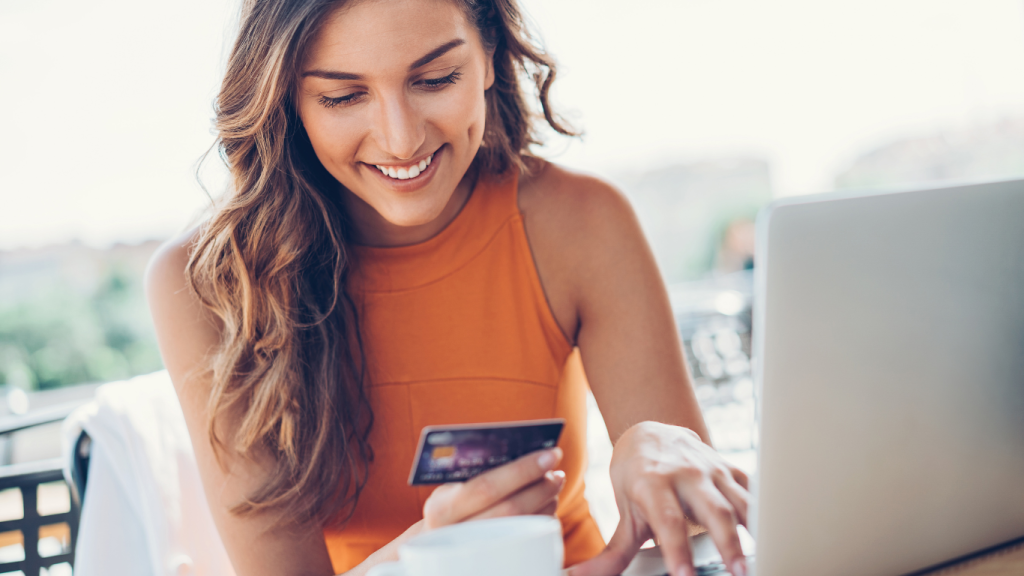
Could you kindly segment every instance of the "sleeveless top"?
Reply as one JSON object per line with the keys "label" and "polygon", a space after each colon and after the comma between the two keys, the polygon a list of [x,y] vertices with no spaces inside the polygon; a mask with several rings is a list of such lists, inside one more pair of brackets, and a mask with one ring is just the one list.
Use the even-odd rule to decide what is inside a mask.
{"label": "sleeveless top", "polygon": [[584,498],[583,474],[586,467],[586,381],[578,351],[566,340],[549,307],[532,256],[517,203],[517,174],[500,176],[481,176],[461,211],[445,229],[425,242],[403,247],[357,247],[347,289],[358,307],[366,359],[368,396],[375,417],[369,440],[376,456],[369,465],[368,480],[349,521],[340,528],[325,529],[325,539],[336,574],[352,568],[421,519],[424,502],[435,487],[411,487],[407,483],[421,429],[428,426],[562,417],[567,421],[558,445],[565,451],[561,467],[567,475],[556,512],[563,525],[567,567],[600,553],[605,545]]}

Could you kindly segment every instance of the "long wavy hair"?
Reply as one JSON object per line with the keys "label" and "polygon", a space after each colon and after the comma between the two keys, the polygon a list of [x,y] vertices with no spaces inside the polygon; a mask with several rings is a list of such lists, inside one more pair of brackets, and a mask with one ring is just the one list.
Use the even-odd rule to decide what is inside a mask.
{"label": "long wavy hair", "polygon": [[[368,440],[373,418],[366,390],[364,359],[355,304],[344,289],[350,265],[350,221],[341,206],[341,186],[318,161],[296,111],[295,99],[301,63],[327,16],[345,3],[337,0],[245,0],[239,28],[216,104],[217,147],[231,174],[231,185],[201,228],[186,267],[190,288],[221,323],[221,342],[204,367],[212,383],[208,406],[207,435],[220,459],[226,450],[254,459],[272,458],[273,463],[265,482],[232,511],[240,515],[276,511],[293,523],[317,522],[324,526],[346,522],[366,484],[368,464],[374,456]],[[541,115],[556,132],[572,135],[571,129],[553,113],[547,97],[556,72],[554,64],[528,32],[515,0],[452,0],[462,7],[493,55],[496,82],[486,93],[486,129],[475,163],[485,172],[495,173],[524,168],[523,157],[539,139],[534,120]],[[533,84],[540,107],[539,113],[531,111],[523,86]]]}

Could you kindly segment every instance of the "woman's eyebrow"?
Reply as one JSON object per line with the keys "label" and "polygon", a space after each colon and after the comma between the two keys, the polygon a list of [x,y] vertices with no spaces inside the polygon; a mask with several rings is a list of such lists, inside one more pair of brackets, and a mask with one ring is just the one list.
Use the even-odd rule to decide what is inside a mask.
{"label": "woman's eyebrow", "polygon": [[[414,62],[409,67],[410,71],[421,67],[442,56],[449,51],[466,43],[465,39],[454,39],[442,45],[428,53]],[[351,73],[316,69],[303,72],[300,76],[303,78],[312,76],[332,80],[362,80],[363,76]]]}
{"label": "woman's eyebrow", "polygon": [[360,80],[363,78],[361,75],[343,72],[338,72],[315,69],[301,73],[301,77],[303,78],[312,76],[332,80]]}
{"label": "woman's eyebrow", "polygon": [[440,46],[412,63],[409,68],[410,71],[425,65],[440,57],[452,49],[466,43],[465,39],[454,39]]}

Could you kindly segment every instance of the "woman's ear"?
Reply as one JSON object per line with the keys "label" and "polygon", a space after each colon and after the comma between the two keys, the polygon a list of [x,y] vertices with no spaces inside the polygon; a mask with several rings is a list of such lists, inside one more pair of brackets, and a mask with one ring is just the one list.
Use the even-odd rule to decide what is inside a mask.
{"label": "woman's ear", "polygon": [[494,63],[494,49],[486,50],[486,60],[485,83],[484,89],[487,90],[492,86],[495,80]]}

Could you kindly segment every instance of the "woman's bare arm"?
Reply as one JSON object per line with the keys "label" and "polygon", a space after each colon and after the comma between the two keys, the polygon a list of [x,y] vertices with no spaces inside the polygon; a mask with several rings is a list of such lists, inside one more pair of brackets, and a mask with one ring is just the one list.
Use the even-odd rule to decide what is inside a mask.
{"label": "woman's bare arm", "polygon": [[667,294],[653,257],[628,201],[614,188],[595,178],[576,174],[552,164],[548,164],[520,187],[520,202],[533,255],[552,311],[568,338],[580,347],[588,381],[603,415],[613,442],[632,425],[649,420],[682,426],[697,432],[706,443],[709,437],[687,373]]}
{"label": "woman's bare arm", "polygon": [[310,526],[299,529],[280,529],[278,521],[270,514],[242,517],[231,513],[230,509],[261,485],[272,461],[254,462],[230,453],[222,453],[223,468],[216,460],[207,433],[207,407],[211,386],[207,378],[195,376],[217,345],[220,337],[217,322],[201,305],[187,287],[185,272],[190,246],[195,236],[193,232],[168,242],[160,249],[151,262],[146,277],[146,289],[162,356],[178,394],[192,441],[200,473],[212,514],[231,561],[239,576],[326,576],[334,573],[320,526]]}
{"label": "woman's bare arm", "polygon": [[736,576],[747,573],[736,526],[746,522],[749,499],[746,475],[714,453],[688,375],[665,287],[633,211],[623,196],[601,180],[574,174],[551,164],[545,165],[521,185],[519,199],[535,260],[551,309],[568,338],[579,346],[587,377],[615,445],[610,472],[621,521],[603,553],[571,569],[572,576],[608,576],[622,571],[647,538],[657,538],[671,574],[693,574],[687,518],[706,525],[727,564]]}

